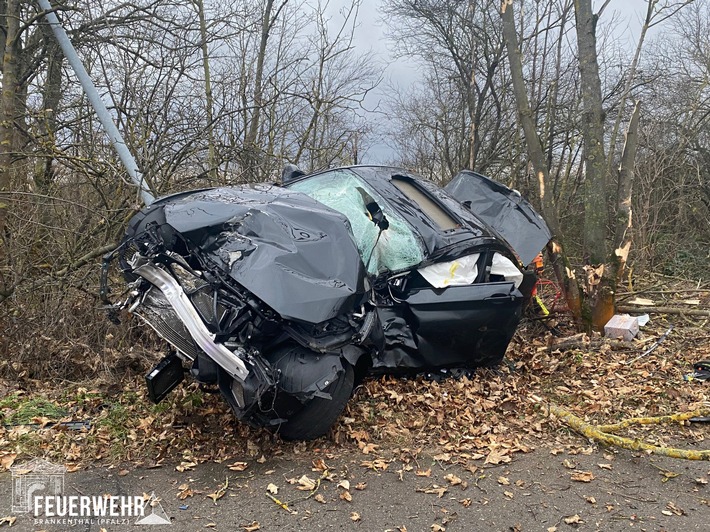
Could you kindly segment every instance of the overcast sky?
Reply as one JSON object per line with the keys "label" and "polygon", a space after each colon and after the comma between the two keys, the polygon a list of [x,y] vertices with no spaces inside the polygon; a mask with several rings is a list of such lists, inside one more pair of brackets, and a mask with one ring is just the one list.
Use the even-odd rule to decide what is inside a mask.
{"label": "overcast sky", "polygon": [[[366,102],[367,108],[374,108],[382,98],[385,90],[392,84],[403,87],[416,83],[417,69],[413,60],[401,59],[395,60],[392,54],[392,43],[387,39],[385,29],[386,25],[381,12],[382,0],[362,0],[359,16],[359,23],[354,36],[354,43],[358,52],[372,54],[373,57],[387,65],[385,73],[386,78],[377,90],[370,94]],[[646,0],[614,0],[602,15],[601,25],[610,25],[614,34],[619,40],[621,45],[633,50],[646,8]],[[391,149],[384,143],[379,143],[364,154],[363,163],[386,163],[392,155]],[[350,4],[350,0],[331,0],[330,7],[334,22],[340,18],[337,11]],[[383,116],[371,115],[373,120],[382,120]],[[595,9],[603,2],[596,0]]]}

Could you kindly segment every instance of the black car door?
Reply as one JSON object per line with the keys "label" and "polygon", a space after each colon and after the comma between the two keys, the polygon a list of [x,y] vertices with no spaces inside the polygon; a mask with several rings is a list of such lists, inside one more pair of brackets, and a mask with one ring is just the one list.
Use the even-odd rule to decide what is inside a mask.
{"label": "black car door", "polygon": [[520,320],[523,295],[515,288],[514,282],[503,281],[442,288],[425,287],[413,290],[403,302],[407,305],[410,324],[421,357],[427,366],[435,367],[450,366],[470,367],[495,365],[500,362]]}

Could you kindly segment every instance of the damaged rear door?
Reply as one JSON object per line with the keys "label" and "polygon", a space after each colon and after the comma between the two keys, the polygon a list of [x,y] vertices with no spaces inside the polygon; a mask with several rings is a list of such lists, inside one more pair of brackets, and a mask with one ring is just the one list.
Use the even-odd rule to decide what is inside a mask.
{"label": "damaged rear door", "polygon": [[530,203],[523,198],[520,193],[476,172],[464,170],[457,174],[454,178],[444,189],[479,218],[500,234],[516,252],[524,265],[529,265],[551,239],[552,235],[544,220],[535,210]]}

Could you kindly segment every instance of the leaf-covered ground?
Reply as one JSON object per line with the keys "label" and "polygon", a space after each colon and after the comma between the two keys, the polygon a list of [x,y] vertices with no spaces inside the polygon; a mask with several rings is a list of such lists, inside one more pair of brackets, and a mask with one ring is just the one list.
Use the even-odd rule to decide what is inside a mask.
{"label": "leaf-covered ground", "polygon": [[[624,418],[686,412],[708,404],[710,382],[683,380],[695,361],[710,358],[708,317],[677,314],[652,314],[650,322],[632,343],[576,336],[563,314],[551,319],[526,319],[519,329],[500,369],[479,371],[470,379],[435,381],[421,379],[381,378],[367,381],[359,387],[330,436],[309,443],[287,443],[265,430],[252,429],[236,422],[219,396],[202,392],[194,383],[181,386],[158,406],[148,402],[141,373],[118,381],[108,374],[91,382],[0,381],[0,455],[4,468],[35,455],[67,465],[70,471],[98,462],[114,464],[122,469],[170,464],[187,470],[199,463],[324,450],[333,453],[360,453],[366,468],[384,469],[392,458],[405,461],[424,450],[442,462],[455,463],[472,472],[485,465],[510,462],[512,454],[545,447],[587,444],[547,412],[552,402],[593,423],[611,423]],[[624,435],[653,443],[696,449],[710,448],[708,423],[686,423],[673,426],[627,429]],[[637,293],[645,298],[655,297],[654,303],[689,308],[688,299],[694,309],[710,308],[710,292],[684,285]],[[673,325],[673,330],[650,354],[639,358]],[[149,353],[149,358],[160,359],[160,353]]]}

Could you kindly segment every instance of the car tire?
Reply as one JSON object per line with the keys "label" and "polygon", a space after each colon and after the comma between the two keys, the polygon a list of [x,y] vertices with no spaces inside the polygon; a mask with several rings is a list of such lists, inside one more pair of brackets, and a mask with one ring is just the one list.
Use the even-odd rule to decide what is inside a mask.
{"label": "car tire", "polygon": [[288,421],[280,424],[276,430],[284,440],[312,440],[327,434],[344,409],[352,394],[354,383],[354,369],[350,364],[343,362],[344,371],[339,374],[335,381],[324,390],[331,395],[331,399],[315,397],[308,402],[297,412],[289,417]]}

